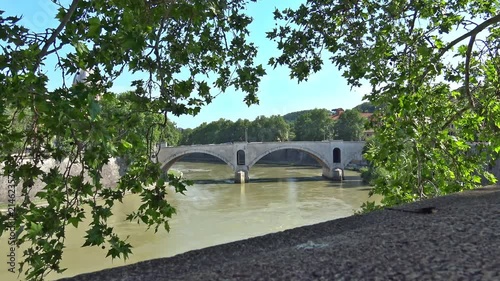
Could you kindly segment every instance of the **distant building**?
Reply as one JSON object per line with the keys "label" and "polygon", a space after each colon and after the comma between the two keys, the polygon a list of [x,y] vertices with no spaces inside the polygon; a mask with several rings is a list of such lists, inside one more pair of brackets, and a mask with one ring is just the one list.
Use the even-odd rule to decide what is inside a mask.
{"label": "distant building", "polygon": [[337,109],[332,109],[331,112],[331,118],[336,121],[341,115],[345,112],[343,108],[335,108]]}

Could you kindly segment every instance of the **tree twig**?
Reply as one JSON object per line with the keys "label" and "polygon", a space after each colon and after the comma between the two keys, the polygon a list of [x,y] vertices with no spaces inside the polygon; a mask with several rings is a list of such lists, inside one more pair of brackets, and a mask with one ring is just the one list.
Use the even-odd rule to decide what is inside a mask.
{"label": "tree twig", "polygon": [[483,22],[470,31],[457,38],[451,42],[441,50],[440,55],[441,56],[448,51],[457,44],[468,37],[477,35],[480,32],[489,26],[496,23],[500,22],[500,14],[497,15]]}
{"label": "tree twig", "polygon": [[474,45],[476,34],[472,34],[470,38],[468,48],[466,53],[465,70],[465,92],[468,98],[470,106],[474,109],[475,105],[473,99],[470,92],[470,61],[471,57],[472,49]]}
{"label": "tree twig", "polygon": [[447,120],[441,128],[441,130],[443,130],[445,129],[462,114],[470,108],[466,106],[458,111],[448,120]]}

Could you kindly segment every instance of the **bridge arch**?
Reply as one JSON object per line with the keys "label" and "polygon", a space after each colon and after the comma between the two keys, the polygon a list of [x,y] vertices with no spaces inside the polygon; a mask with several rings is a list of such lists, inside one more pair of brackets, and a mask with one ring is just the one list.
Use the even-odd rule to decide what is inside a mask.
{"label": "bridge arch", "polygon": [[175,153],[167,158],[164,162],[163,167],[162,165],[162,170],[166,171],[170,169],[173,165],[174,164],[183,157],[190,154],[197,153],[207,154],[215,157],[221,160],[230,166],[233,171],[235,170],[235,167],[230,159],[228,159],[224,156],[220,154],[208,150],[200,149],[189,149],[191,150],[180,151],[182,152]]}
{"label": "bridge arch", "polygon": [[290,146],[279,146],[281,147],[277,147],[269,149],[258,155],[253,159],[252,159],[248,165],[249,170],[253,165],[254,165],[262,158],[267,155],[273,152],[281,150],[289,149],[302,151],[306,153],[312,157],[325,168],[330,168],[329,162],[317,152],[314,151],[310,149],[304,147]]}

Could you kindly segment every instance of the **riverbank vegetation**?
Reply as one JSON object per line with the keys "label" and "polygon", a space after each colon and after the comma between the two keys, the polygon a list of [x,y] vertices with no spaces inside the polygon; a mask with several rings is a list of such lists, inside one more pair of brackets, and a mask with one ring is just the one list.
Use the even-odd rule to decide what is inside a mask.
{"label": "riverbank vegetation", "polygon": [[340,140],[351,141],[364,139],[363,133],[368,125],[369,121],[361,116],[358,109],[346,110],[336,122],[332,117],[331,111],[324,109],[311,109],[292,113],[282,116],[278,116],[274,115],[269,117],[261,116],[252,121],[245,119],[239,119],[235,122],[230,120],[222,119],[208,123],[203,123],[199,126],[193,129],[187,129],[181,130],[181,136],[179,144],[183,145],[204,144],[220,143],[244,141],[253,142],[290,141],[307,141]]}
{"label": "riverbank vegetation", "polygon": [[497,180],[485,168],[499,157],[500,147],[500,101],[497,96],[500,91],[498,63],[500,59],[498,52],[500,31],[497,1],[482,1],[437,2],[428,0],[408,3],[390,1],[382,5],[375,1],[347,3],[311,1],[295,9],[276,10],[274,14],[279,26],[268,33],[268,37],[276,42],[282,53],[270,59],[271,66],[288,66],[292,76],[301,82],[320,69],[326,57],[344,71],[343,75],[352,87],[371,86],[371,93],[364,97],[379,109],[374,116],[374,144],[369,147],[365,155],[374,167],[383,169],[388,173],[384,181],[376,181],[374,192],[384,196],[382,204],[393,205],[475,188],[481,185],[482,177],[493,183]]}
{"label": "riverbank vegetation", "polygon": [[[291,124],[280,116],[258,118],[254,125],[239,119],[238,131],[230,132],[231,124],[222,119],[215,127],[208,124],[178,136],[168,123],[169,115],[196,114],[219,94],[230,88],[244,93],[243,101],[249,106],[259,102],[257,94],[262,77],[274,67],[285,66],[289,68],[291,78],[303,82],[312,74],[321,70],[326,58],[344,72],[343,76],[352,87],[369,86],[372,91],[365,97],[377,110],[372,121],[375,132],[374,140],[364,154],[375,168],[385,172],[382,180],[376,180],[373,192],[383,196],[382,205],[399,204],[478,187],[483,179],[494,182],[495,178],[484,169],[500,156],[500,68],[499,44],[500,28],[499,2],[479,0],[449,1],[352,1],[308,1],[295,8],[273,11],[277,26],[266,34],[276,44],[280,52],[269,58],[269,69],[255,62],[258,47],[250,41],[248,27],[252,19],[246,12],[247,0],[139,1],[73,0],[64,5],[52,0],[56,26],[38,26],[35,31],[22,25],[19,16],[0,13],[0,162],[4,164],[3,174],[18,187],[15,212],[0,215],[0,235],[7,235],[10,228],[20,232],[15,243],[28,245],[19,261],[26,279],[43,279],[49,271],[62,272],[60,265],[67,227],[78,227],[83,218],[90,216],[92,221],[86,233],[84,246],[104,247],[111,258],[128,258],[132,247],[124,237],[119,237],[108,223],[113,204],[122,200],[125,193],[137,193],[142,199],[142,205],[128,216],[128,220],[144,223],[148,227],[169,229],[168,220],[176,211],[164,198],[167,181],[182,193],[188,184],[178,177],[164,174],[151,155],[157,141],[186,143],[235,141],[249,137],[256,141],[313,140],[336,138],[338,133],[321,110],[293,116]],[[101,169],[112,157],[126,157],[130,164],[115,190],[103,188]],[[131,84],[133,91],[119,97],[110,90],[124,71],[137,74]],[[82,163],[81,171],[71,172],[72,163],[63,169],[41,170],[38,164],[48,159],[63,160]],[[46,185],[34,200],[47,200],[47,206],[37,206],[27,195],[37,177]],[[67,80],[84,70],[89,75],[71,85]],[[84,181],[83,173],[90,175],[91,181]],[[32,159],[30,163],[22,162],[25,157]],[[91,209],[90,214],[83,212],[84,207]]]}

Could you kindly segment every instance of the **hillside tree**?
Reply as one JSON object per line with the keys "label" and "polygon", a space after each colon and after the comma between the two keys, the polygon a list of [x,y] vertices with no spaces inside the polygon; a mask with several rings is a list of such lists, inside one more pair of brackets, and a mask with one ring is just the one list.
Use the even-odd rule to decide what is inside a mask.
{"label": "hillside tree", "polygon": [[325,140],[332,139],[334,135],[333,128],[334,121],[331,117],[330,111],[323,109],[314,109],[300,115],[295,121],[294,124],[294,128],[295,140],[300,141],[320,141]]}
{"label": "hillside tree", "polygon": [[339,118],[335,123],[333,127],[335,135],[335,139],[347,141],[359,141],[363,139],[365,129],[365,125],[368,121],[364,118],[361,115],[358,110],[346,110]]}

